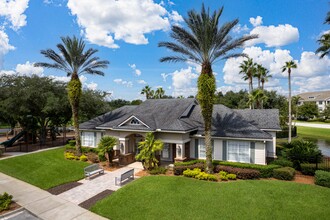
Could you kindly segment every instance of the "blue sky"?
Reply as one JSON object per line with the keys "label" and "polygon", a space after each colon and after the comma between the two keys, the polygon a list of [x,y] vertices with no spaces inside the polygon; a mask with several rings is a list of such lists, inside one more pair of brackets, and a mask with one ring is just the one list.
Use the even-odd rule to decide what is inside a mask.
{"label": "blue sky", "polygon": [[[164,48],[157,48],[158,41],[169,41],[170,25],[184,25],[182,18],[186,16],[188,11],[192,9],[199,11],[203,1],[173,0],[169,1],[143,0],[67,0],[18,0],[14,1],[0,0],[0,75],[7,74],[12,74],[16,71],[27,75],[36,74],[46,76],[51,76],[59,80],[68,80],[65,74],[59,71],[32,67],[33,63],[47,60],[40,54],[40,50],[49,48],[56,49],[56,44],[60,42],[60,36],[80,36],[86,40],[87,46],[99,49],[98,56],[110,61],[109,68],[105,70],[105,77],[86,75],[80,77],[85,87],[112,92],[112,98],[121,98],[129,100],[145,98],[140,94],[141,89],[147,84],[155,89],[160,86],[164,88],[167,95],[180,96],[194,95],[196,91],[196,82],[200,68],[192,63],[160,63],[159,59],[163,56],[173,54]],[[330,4],[328,0],[276,0],[272,1],[254,0],[233,0],[229,1],[210,0],[204,1],[206,6],[214,10],[224,6],[224,11],[221,17],[221,23],[237,18],[241,21],[230,35],[237,37],[251,33],[259,34],[259,39],[246,45],[241,49],[256,61],[268,68],[273,76],[265,86],[269,90],[275,90],[284,95],[287,93],[287,76],[280,71],[285,61],[293,59],[298,63],[298,69],[293,70],[293,89],[295,94],[302,92],[320,90],[326,90],[330,88],[330,59],[326,57],[320,60],[314,52],[318,46],[316,40],[321,34],[330,29],[329,25],[323,24],[327,11],[330,11]],[[238,67],[243,58],[238,58],[216,62],[213,69],[216,74],[218,91],[226,92],[230,90],[236,91],[249,88],[241,78]]]}

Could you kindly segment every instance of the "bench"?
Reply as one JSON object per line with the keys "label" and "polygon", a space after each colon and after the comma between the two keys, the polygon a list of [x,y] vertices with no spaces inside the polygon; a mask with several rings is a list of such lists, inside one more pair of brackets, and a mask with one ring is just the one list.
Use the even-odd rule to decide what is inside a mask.
{"label": "bench", "polygon": [[[132,170],[129,170],[121,174],[120,177],[115,177],[115,185],[119,185],[123,184],[121,183],[123,182],[130,179],[134,179],[134,169],[130,169]],[[118,183],[119,181],[119,184]]]}
{"label": "bench", "polygon": [[97,165],[99,164],[92,164],[92,165],[85,167],[84,170],[85,177],[86,179],[88,176],[89,180],[91,176],[95,174],[103,174],[104,172],[104,170]]}

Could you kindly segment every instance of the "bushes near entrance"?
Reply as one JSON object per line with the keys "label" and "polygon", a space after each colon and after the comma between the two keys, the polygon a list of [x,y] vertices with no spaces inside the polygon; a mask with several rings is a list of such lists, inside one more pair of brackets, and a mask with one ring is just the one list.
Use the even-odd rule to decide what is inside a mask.
{"label": "bushes near entrance", "polygon": [[184,171],[183,170],[183,175],[187,177],[189,177],[201,180],[213,181],[217,181],[217,179],[215,175],[209,174],[206,173],[201,171],[201,169],[197,168],[196,168],[192,170],[188,169]]}
{"label": "bushes near entrance", "polygon": [[191,165],[177,166],[175,164],[174,169],[174,174],[177,175],[182,175],[184,170],[190,169],[192,170],[196,168],[202,169],[200,170],[203,171],[205,170],[205,163],[196,163]]}
{"label": "bushes near entrance", "polygon": [[163,167],[157,167],[149,171],[149,174],[153,175],[164,174],[166,173],[167,169]]}
{"label": "bushes near entrance", "polygon": [[284,167],[293,167],[293,162],[284,158],[279,158],[275,160],[270,163],[270,164],[277,165]]}
{"label": "bushes near entrance", "polygon": [[324,186],[330,188],[330,172],[319,170],[318,169],[315,173],[315,184],[322,186]]}
{"label": "bushes near entrance", "polygon": [[292,180],[294,179],[295,171],[293,168],[289,167],[281,167],[283,168],[274,169],[273,172],[273,177],[277,179],[284,180]]}

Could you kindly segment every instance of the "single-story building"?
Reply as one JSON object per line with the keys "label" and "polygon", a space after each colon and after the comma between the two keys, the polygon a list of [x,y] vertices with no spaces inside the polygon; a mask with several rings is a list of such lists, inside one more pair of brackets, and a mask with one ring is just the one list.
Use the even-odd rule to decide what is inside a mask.
{"label": "single-story building", "polygon": [[[196,99],[149,99],[137,106],[124,106],[88,121],[80,124],[82,146],[96,147],[103,135],[113,136],[119,139],[116,148],[125,157],[133,157],[138,151],[138,143],[143,140],[147,132],[153,132],[156,138],[164,141],[164,147],[160,156],[161,160],[170,162],[191,159],[205,159],[204,129],[204,125],[200,107]],[[279,123],[279,111],[276,109],[256,109],[232,110],[223,105],[214,105],[213,114],[212,131],[213,159],[259,164],[266,164],[266,157],[272,158],[276,157],[276,131],[281,130]]]}

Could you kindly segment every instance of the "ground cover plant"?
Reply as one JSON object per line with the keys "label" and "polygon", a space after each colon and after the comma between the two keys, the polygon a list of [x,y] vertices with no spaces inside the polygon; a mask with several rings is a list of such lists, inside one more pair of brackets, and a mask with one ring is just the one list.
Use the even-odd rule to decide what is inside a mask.
{"label": "ground cover plant", "polygon": [[227,219],[316,219],[328,219],[330,214],[329,203],[330,190],[328,188],[302,184],[291,182],[264,180],[256,181],[245,181],[217,182],[201,181],[191,178],[172,176],[148,176],[137,180],[120,189],[108,197],[96,203],[91,209],[93,212],[114,220],[119,219]]}
{"label": "ground cover plant", "polygon": [[79,161],[69,160],[64,159],[64,148],[55,149],[21,156],[7,159],[0,161],[0,171],[6,174],[22,180],[43,189],[48,189],[53,187],[59,185],[70,182],[79,180],[84,178],[83,168],[89,165],[88,163]]}
{"label": "ground cover plant", "polygon": [[4,194],[0,195],[0,212],[4,210],[8,210],[12,201],[13,196],[8,194],[9,193],[4,192]]}

